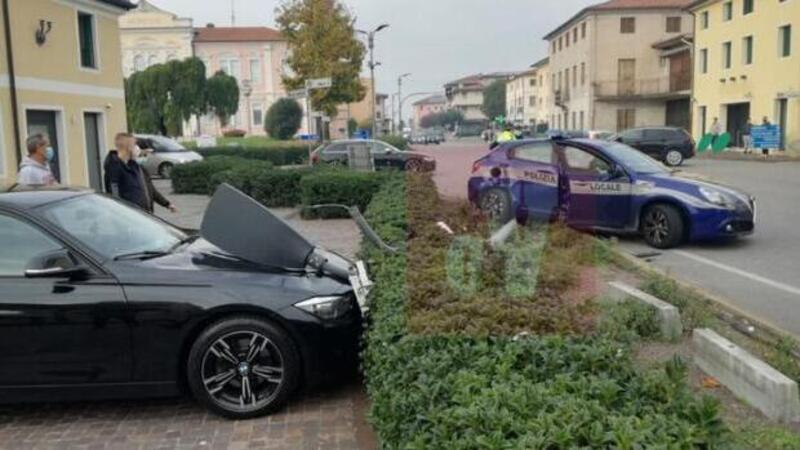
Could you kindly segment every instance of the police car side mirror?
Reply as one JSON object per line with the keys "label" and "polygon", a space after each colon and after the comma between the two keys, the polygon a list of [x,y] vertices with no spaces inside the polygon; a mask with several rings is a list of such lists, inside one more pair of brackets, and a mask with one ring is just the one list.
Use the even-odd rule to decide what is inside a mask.
{"label": "police car side mirror", "polygon": [[627,178],[628,176],[624,169],[619,165],[614,165],[610,173],[610,179],[614,179]]}

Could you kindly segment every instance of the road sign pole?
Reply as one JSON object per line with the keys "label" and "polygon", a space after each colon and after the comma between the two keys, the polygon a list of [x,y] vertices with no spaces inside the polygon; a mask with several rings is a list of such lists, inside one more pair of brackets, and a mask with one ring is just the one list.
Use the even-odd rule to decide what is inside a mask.
{"label": "road sign pole", "polygon": [[312,153],[313,152],[311,134],[311,110],[310,112],[311,104],[309,82],[306,82],[305,88],[306,108],[307,134],[308,132],[308,149],[309,165],[313,166]]}

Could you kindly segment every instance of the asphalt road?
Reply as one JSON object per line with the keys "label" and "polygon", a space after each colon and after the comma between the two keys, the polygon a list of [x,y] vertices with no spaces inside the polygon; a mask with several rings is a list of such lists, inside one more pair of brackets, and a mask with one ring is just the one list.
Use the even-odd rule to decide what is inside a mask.
{"label": "asphalt road", "polygon": [[[650,254],[648,261],[679,279],[694,285],[724,300],[734,307],[764,322],[800,337],[800,162],[770,163],[737,161],[689,160],[683,169],[688,172],[699,173],[757,196],[758,220],[754,236],[725,243],[688,245],[674,250],[655,252],[636,237],[621,239],[621,248],[635,255]],[[440,190],[445,195],[458,198],[466,198],[466,185],[473,161],[487,152],[486,144],[476,139],[450,141],[440,146],[418,146],[418,150],[425,152],[437,158],[437,173],[435,177]]]}

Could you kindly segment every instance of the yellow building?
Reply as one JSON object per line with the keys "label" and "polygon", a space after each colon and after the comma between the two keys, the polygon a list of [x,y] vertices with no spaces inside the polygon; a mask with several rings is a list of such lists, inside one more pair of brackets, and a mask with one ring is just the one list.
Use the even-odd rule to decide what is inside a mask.
{"label": "yellow building", "polygon": [[134,5],[125,0],[0,0],[0,116],[0,186],[15,182],[18,163],[26,153],[25,140],[30,134],[47,133],[57,156],[51,163],[52,170],[62,184],[100,188],[102,176],[101,162],[111,145],[115,132],[127,130],[118,22],[118,17]]}
{"label": "yellow building", "polygon": [[694,115],[693,134],[697,138],[710,131],[714,118],[729,132],[735,145],[741,145],[743,128],[749,116],[755,124],[760,124],[765,116],[772,124],[781,125],[783,148],[794,153],[800,152],[800,0],[704,0],[695,2],[689,7],[695,17],[695,58],[693,100]]}

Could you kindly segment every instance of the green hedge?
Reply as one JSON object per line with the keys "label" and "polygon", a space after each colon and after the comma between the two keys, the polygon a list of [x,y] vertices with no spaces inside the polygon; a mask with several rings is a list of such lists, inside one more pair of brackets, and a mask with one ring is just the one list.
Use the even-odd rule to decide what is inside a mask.
{"label": "green hedge", "polygon": [[[300,179],[301,205],[341,204],[348,206],[357,206],[361,211],[365,211],[373,196],[390,176],[398,176],[397,174],[383,173],[353,172],[347,169],[330,169],[326,170],[319,170]],[[347,212],[339,208],[325,208],[314,210],[304,210],[303,214],[304,218],[326,218],[349,217]]]}
{"label": "green hedge", "polygon": [[[461,334],[435,335],[413,335],[408,330],[406,254],[384,254],[366,241],[361,249],[376,285],[370,296],[370,328],[367,333],[364,366],[368,392],[373,402],[370,417],[384,449],[463,449],[486,448],[508,449],[617,448],[718,448],[726,436],[716,401],[708,398],[696,400],[685,381],[688,367],[677,359],[662,369],[640,373],[633,367],[631,346],[604,336],[565,337],[545,336],[517,339],[506,337],[477,337]],[[403,180],[393,179],[374,196],[366,217],[385,240],[395,242],[416,226],[407,218]]]}
{"label": "green hedge", "polygon": [[305,163],[308,159],[309,151],[307,145],[282,143],[274,145],[262,147],[243,147],[235,146],[198,149],[197,152],[205,157],[226,156],[233,156],[246,159],[268,161],[276,166],[295,165],[300,165]]}
{"label": "green hedge", "polygon": [[218,174],[236,169],[245,168],[252,174],[271,170],[273,166],[271,162],[245,160],[240,158],[217,156],[201,161],[175,166],[171,174],[171,179],[173,190],[176,194],[195,194],[204,195],[212,192],[215,187],[214,181],[219,179]]}

